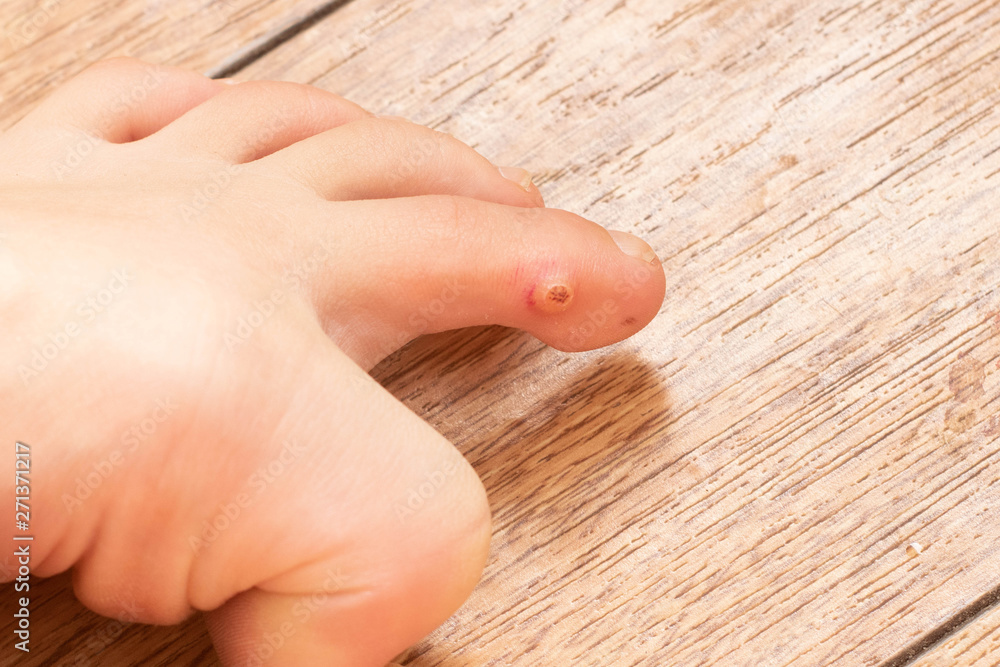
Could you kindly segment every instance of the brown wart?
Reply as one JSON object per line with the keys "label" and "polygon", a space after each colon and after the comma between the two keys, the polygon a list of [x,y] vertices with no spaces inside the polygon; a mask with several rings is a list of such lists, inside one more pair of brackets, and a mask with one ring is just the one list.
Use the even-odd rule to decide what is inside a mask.
{"label": "brown wart", "polygon": [[569,308],[574,296],[573,289],[563,283],[542,283],[536,287],[530,301],[537,307],[545,312],[552,313],[562,312]]}

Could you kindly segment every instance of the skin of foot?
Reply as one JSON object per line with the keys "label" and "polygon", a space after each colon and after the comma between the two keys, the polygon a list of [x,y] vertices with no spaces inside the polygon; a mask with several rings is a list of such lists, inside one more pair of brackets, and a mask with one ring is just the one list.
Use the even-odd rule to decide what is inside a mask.
{"label": "skin of foot", "polygon": [[[561,351],[588,350],[620,341],[646,326],[662,305],[665,280],[659,261],[643,240],[548,207],[524,170],[498,167],[447,135],[397,118],[378,117],[334,94],[309,86],[278,82],[220,82],[182,70],[118,58],[94,65],[54,93],[0,137],[0,427],[5,442],[30,445],[31,569],[42,578],[73,568],[75,594],[96,613],[146,623],[173,624],[202,609],[224,665],[381,666],[450,617],[475,587],[487,557],[491,528],[486,493],[476,473],[450,443],[383,389],[365,371],[420,334],[489,323],[522,329]],[[15,484],[8,474],[0,488],[6,507],[14,506]],[[7,555],[2,580],[17,577],[17,559]]]}

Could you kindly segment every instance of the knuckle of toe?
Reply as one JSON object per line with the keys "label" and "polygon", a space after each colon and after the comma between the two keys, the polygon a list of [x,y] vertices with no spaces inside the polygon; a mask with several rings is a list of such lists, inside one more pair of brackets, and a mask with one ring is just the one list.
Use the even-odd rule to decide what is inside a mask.
{"label": "knuckle of toe", "polygon": [[451,151],[475,151],[467,143],[450,134],[434,130],[430,130],[434,135],[434,140],[444,148]]}
{"label": "knuckle of toe", "polygon": [[255,102],[269,106],[288,107],[294,107],[306,101],[309,87],[305,85],[291,82],[264,80],[248,80],[232,88],[228,93],[251,102]]}
{"label": "knuckle of toe", "polygon": [[373,117],[365,123],[365,132],[373,139],[397,149],[406,162],[418,162],[440,154],[445,147],[452,141],[457,141],[453,137],[416,123],[402,119]]}
{"label": "knuckle of toe", "polygon": [[225,93],[239,99],[242,105],[265,110],[269,116],[288,122],[305,122],[318,126],[326,126],[334,120],[333,124],[349,121],[364,111],[359,107],[339,96],[314,86],[293,82],[262,80],[245,81]]}
{"label": "knuckle of toe", "polygon": [[359,133],[359,139],[381,150],[393,144],[398,144],[399,139],[404,135],[405,129],[401,127],[403,123],[393,122],[387,122],[383,118],[371,117],[359,121],[351,126]]}
{"label": "knuckle of toe", "polygon": [[488,230],[490,217],[483,202],[461,197],[440,195],[426,197],[422,205],[424,210],[419,213],[418,229],[422,238],[433,243],[457,242],[472,235]]}
{"label": "knuckle of toe", "polygon": [[241,83],[225,91],[224,94],[245,100],[251,104],[258,101],[263,102],[283,97],[286,90],[282,82],[253,80],[249,80]]}

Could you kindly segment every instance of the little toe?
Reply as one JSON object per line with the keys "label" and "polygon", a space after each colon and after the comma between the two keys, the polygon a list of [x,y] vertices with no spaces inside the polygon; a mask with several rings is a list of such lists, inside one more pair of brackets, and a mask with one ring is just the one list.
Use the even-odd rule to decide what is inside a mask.
{"label": "little toe", "polygon": [[363,367],[368,367],[418,335],[476,325],[497,324],[524,329],[555,348],[567,351],[594,349],[625,339],[643,328],[659,311],[665,294],[665,275],[654,251],[643,240],[617,231],[614,235],[598,225],[568,212],[545,208],[519,209],[466,198],[429,196],[338,204],[351,207],[350,225],[304,225],[307,234],[330,247],[359,248],[349,263],[330,262],[313,273],[319,310],[333,339]]}

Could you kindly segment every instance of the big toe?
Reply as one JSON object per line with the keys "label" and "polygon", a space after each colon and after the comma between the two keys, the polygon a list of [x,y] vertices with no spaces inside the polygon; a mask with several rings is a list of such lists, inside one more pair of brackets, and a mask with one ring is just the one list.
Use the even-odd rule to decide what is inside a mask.
{"label": "big toe", "polygon": [[[334,350],[330,355],[316,354],[313,366],[297,378],[309,399],[295,402],[287,411],[287,431],[279,437],[297,445],[285,471],[271,477],[266,490],[268,501],[248,505],[226,531],[200,551],[190,588],[200,594],[194,606],[211,609],[207,620],[217,650],[225,665],[322,665],[336,667],[380,667],[442,623],[463,603],[478,581],[488,555],[491,525],[485,490],[474,470],[450,443]],[[229,590],[243,591],[220,606],[216,602]]]}

